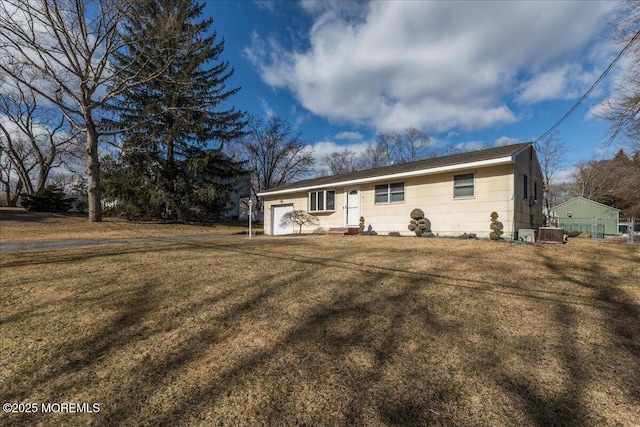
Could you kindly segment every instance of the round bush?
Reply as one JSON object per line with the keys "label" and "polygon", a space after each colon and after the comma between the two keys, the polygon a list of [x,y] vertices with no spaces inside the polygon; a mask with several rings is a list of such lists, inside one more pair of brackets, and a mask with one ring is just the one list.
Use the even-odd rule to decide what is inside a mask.
{"label": "round bush", "polygon": [[416,224],[412,223],[411,222],[408,226],[408,228],[410,231],[414,231],[419,227]]}
{"label": "round bush", "polygon": [[424,218],[420,218],[422,219],[417,220],[417,223],[420,224],[425,224],[426,222]]}
{"label": "round bush", "polygon": [[424,218],[424,212],[420,209],[417,208],[412,210],[410,215],[412,219],[416,219],[416,220]]}
{"label": "round bush", "polygon": [[426,224],[422,223],[420,224],[418,224],[417,227],[419,230],[426,231],[427,229],[427,228]]}
{"label": "round bush", "polygon": [[412,224],[417,224],[417,220],[413,219],[411,219],[410,222]]}

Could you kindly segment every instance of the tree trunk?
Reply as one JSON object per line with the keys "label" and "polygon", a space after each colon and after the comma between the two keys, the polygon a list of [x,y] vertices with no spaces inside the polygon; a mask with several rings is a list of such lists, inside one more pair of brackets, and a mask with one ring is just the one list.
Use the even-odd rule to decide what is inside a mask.
{"label": "tree trunk", "polygon": [[90,222],[101,222],[102,218],[101,193],[100,175],[98,155],[98,134],[95,125],[91,119],[86,122],[87,128],[87,136],[86,149],[87,171],[88,218]]}
{"label": "tree trunk", "polygon": [[8,206],[11,207],[17,207],[18,200],[22,191],[23,183],[19,180],[14,191],[13,197],[9,198],[8,199]]}

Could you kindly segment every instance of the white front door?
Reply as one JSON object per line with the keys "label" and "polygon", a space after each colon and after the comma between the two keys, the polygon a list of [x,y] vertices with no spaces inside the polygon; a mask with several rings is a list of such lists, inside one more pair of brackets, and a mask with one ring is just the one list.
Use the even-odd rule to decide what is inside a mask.
{"label": "white front door", "polygon": [[349,187],[345,189],[346,211],[346,217],[345,221],[347,226],[355,226],[359,225],[360,211],[360,191],[359,187]]}
{"label": "white front door", "polygon": [[272,211],[272,235],[282,235],[289,234],[293,233],[293,227],[289,226],[283,227],[281,224],[282,217],[287,213],[293,211],[293,205],[274,205],[271,207]]}

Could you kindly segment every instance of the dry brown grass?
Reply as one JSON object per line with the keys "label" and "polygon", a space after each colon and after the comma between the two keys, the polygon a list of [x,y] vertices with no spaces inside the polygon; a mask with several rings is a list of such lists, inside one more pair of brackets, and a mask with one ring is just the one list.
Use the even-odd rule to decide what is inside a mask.
{"label": "dry brown grass", "polygon": [[220,224],[213,226],[209,226],[182,224],[166,224],[154,222],[130,222],[124,219],[105,217],[102,223],[89,223],[85,215],[75,214],[61,214],[28,212],[23,209],[15,208],[0,208],[0,242],[30,242],[56,240],[91,239],[105,239],[142,238],[214,234],[233,234],[242,232],[247,230],[247,226]]}
{"label": "dry brown grass", "polygon": [[576,241],[568,245],[531,246],[481,241],[350,236],[340,237],[221,239],[204,243],[119,246],[2,256],[0,397],[6,402],[100,402],[99,414],[0,414],[0,424],[8,426],[49,425],[145,426],[272,425],[326,425],[635,426],[640,418],[640,257],[637,246]]}

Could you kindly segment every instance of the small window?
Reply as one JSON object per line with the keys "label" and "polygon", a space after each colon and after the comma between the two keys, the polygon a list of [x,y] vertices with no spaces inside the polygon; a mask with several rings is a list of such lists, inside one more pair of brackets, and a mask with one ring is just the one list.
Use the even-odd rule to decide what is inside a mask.
{"label": "small window", "polygon": [[325,190],[321,191],[315,191],[309,192],[308,203],[308,212],[320,212],[335,211],[335,191],[331,190]]}
{"label": "small window", "polygon": [[534,182],[534,199],[537,203],[538,197],[538,183],[536,182]]}
{"label": "small window", "polygon": [[376,185],[374,189],[374,204],[403,203],[405,199],[404,183],[393,183],[389,184]]}
{"label": "small window", "polygon": [[528,199],[528,176],[526,175],[524,175],[523,184],[524,185],[523,192],[523,197],[524,199]]}
{"label": "small window", "polygon": [[454,185],[453,183],[454,191],[454,198],[471,198],[475,196],[474,189],[474,173],[458,175],[454,175]]}

